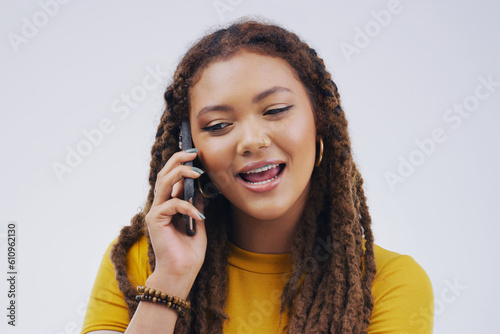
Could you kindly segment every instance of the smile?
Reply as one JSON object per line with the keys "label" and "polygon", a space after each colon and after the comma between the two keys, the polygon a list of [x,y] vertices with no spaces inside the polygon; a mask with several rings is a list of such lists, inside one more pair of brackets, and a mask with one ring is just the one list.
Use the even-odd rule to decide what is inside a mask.
{"label": "smile", "polygon": [[282,175],[285,168],[285,164],[270,164],[245,172],[239,173],[238,178],[243,184],[246,188],[252,191],[257,192],[264,192],[269,191],[273,189],[278,185]]}

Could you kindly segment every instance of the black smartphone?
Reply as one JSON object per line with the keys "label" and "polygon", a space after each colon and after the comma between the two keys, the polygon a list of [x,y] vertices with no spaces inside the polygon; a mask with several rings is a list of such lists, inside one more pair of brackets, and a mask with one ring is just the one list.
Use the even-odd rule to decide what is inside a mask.
{"label": "black smartphone", "polygon": [[[185,119],[181,122],[180,137],[180,147],[183,151],[192,148],[193,148],[189,119]],[[190,178],[184,178],[184,200],[185,200],[193,204],[194,198],[194,179]],[[196,235],[196,222],[190,216],[184,215],[185,222],[187,235],[192,236]],[[183,164],[193,167],[193,161],[189,161]]]}

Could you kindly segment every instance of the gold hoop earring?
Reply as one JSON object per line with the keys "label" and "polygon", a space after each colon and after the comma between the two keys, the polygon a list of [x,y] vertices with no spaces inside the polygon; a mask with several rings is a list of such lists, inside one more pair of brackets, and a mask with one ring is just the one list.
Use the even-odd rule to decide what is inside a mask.
{"label": "gold hoop earring", "polygon": [[210,183],[205,186],[208,186],[209,187],[206,192],[204,191],[200,181],[200,178],[197,179],[198,187],[198,188],[203,197],[209,199],[217,197],[220,193],[220,191],[216,188],[214,184],[210,182]]}
{"label": "gold hoop earring", "polygon": [[315,163],[315,167],[319,167],[322,160],[324,148],[323,141],[321,136],[318,136],[317,138],[319,142],[320,146],[319,151],[319,156],[316,160]]}

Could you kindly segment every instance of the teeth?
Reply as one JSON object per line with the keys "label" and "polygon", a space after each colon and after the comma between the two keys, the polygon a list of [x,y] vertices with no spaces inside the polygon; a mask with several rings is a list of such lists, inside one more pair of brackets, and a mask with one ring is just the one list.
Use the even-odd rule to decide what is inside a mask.
{"label": "teeth", "polygon": [[[242,173],[244,174],[257,173],[265,171],[279,166],[279,164],[275,164],[273,165],[268,165],[261,167],[255,169],[247,172]],[[258,182],[254,184],[258,184],[261,182]],[[268,182],[266,181],[261,181],[264,182]]]}
{"label": "teeth", "polygon": [[259,185],[271,182],[273,180],[276,178],[277,178],[278,175],[277,175],[272,178],[264,181],[257,182],[253,182],[245,181],[247,183],[254,185]]}

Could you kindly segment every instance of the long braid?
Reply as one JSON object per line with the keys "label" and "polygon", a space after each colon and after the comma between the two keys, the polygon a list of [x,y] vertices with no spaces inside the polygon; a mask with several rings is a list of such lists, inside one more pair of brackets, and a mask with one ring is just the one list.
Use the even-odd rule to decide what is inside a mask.
{"label": "long braid", "polygon": [[[321,272],[315,267],[316,263],[313,252],[316,242],[318,226],[317,221],[319,216],[319,212],[324,205],[320,189],[321,187],[323,178],[318,175],[318,177],[313,177],[310,191],[312,195],[309,198],[305,209],[300,221],[304,222],[299,228],[292,246],[292,262],[299,265],[294,265],[291,277],[285,285],[281,300],[282,300],[281,312],[288,307],[290,326],[289,330],[291,333],[300,332],[304,324],[317,291],[315,284],[317,284]],[[306,273],[304,283],[300,289],[298,298],[295,298],[296,293],[299,288],[298,284],[305,271]],[[310,264],[314,267],[308,269],[308,261],[314,261]]]}
{"label": "long braid", "polygon": [[199,307],[196,311],[197,322],[196,327],[199,333],[218,333],[222,332],[222,323],[227,317],[224,311],[227,286],[227,275],[226,270],[228,251],[228,240],[226,231],[229,229],[229,216],[219,214],[222,212],[229,213],[228,204],[226,198],[221,198],[206,208],[206,214],[207,220],[211,220],[214,223],[206,224],[207,237],[208,241],[206,258],[195,283],[199,290],[198,299]]}
{"label": "long braid", "polygon": [[360,203],[359,207],[361,228],[363,228],[363,233],[366,241],[365,245],[364,260],[364,275],[362,280],[363,284],[364,302],[363,310],[365,315],[364,320],[364,326],[362,330],[366,331],[370,323],[369,319],[372,313],[374,302],[373,296],[371,292],[371,288],[376,271],[374,248],[374,239],[373,232],[371,228],[371,217],[370,217],[366,199],[363,188],[363,179],[358,172],[356,179],[356,193]]}
{"label": "long braid", "polygon": [[129,309],[129,316],[131,317],[137,307],[138,303],[135,299],[136,291],[128,279],[126,263],[126,253],[143,234],[144,216],[142,212],[135,215],[132,220],[130,226],[123,227],[119,235],[118,239],[111,252],[110,257],[115,267],[115,273],[119,288],[123,293],[125,297],[125,301]]}
{"label": "long braid", "polygon": [[[326,71],[323,60],[296,35],[276,26],[244,21],[215,32],[202,39],[187,52],[177,69],[172,83],[165,92],[166,108],[159,125],[153,147],[149,182],[151,188],[143,211],[132,219],[132,225],[123,228],[112,253],[112,257],[120,290],[124,293],[131,317],[138,305],[133,298],[135,291],[128,281],[126,274],[126,252],[145,233],[144,218],[153,203],[153,192],[158,172],[178,148],[179,127],[181,120],[189,115],[189,89],[196,81],[202,70],[212,62],[226,59],[242,48],[265,55],[276,56],[286,60],[296,71],[307,92],[315,110],[317,130],[324,140],[325,152],[322,164],[313,171],[309,197],[300,221],[291,250],[293,269],[281,296],[281,313],[287,311],[289,316],[288,329],[290,333],[316,332],[321,333],[366,333],[373,307],[371,288],[376,270],[373,249],[373,235],[371,229],[371,220],[362,186],[363,182],[354,162],[350,150],[351,145],[347,129],[347,120],[340,104],[340,96],[330,74]],[[205,209],[206,213],[207,249],[205,261],[189,294],[193,309],[176,323],[175,333],[220,333],[224,322],[229,318],[224,312],[227,289],[227,274],[228,238],[231,220],[228,200],[222,197],[211,201]],[[315,259],[315,250],[323,245],[318,240],[326,236],[334,253],[310,266],[303,259]],[[155,256],[149,239],[148,258],[153,271]],[[362,251],[364,235],[366,251]]]}

